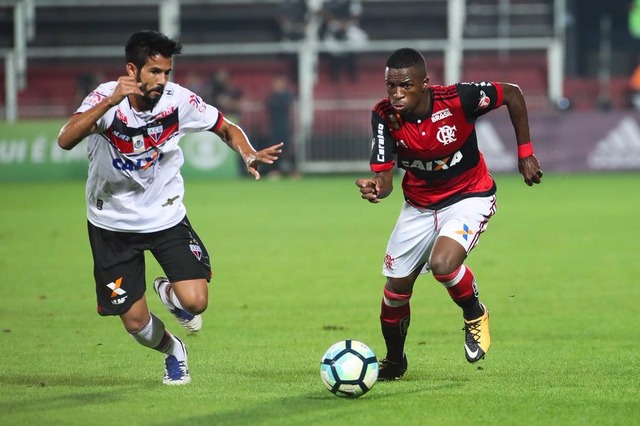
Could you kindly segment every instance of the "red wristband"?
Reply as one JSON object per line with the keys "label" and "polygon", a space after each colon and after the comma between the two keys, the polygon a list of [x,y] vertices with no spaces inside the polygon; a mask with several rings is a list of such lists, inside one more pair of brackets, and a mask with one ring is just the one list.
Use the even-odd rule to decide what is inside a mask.
{"label": "red wristband", "polygon": [[518,146],[518,158],[520,159],[528,157],[533,155],[534,153],[533,149],[532,144],[531,142],[527,142],[527,143],[519,145]]}

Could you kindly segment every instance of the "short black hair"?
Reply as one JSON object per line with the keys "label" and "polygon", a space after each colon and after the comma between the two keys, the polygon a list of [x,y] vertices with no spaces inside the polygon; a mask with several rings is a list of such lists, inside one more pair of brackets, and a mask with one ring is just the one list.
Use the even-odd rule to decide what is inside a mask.
{"label": "short black hair", "polygon": [[415,67],[426,74],[426,62],[422,54],[416,50],[409,48],[401,48],[392,53],[388,58],[386,62],[386,67],[396,69]]}
{"label": "short black hair", "polygon": [[182,50],[182,44],[171,39],[165,35],[159,32],[151,30],[145,30],[133,34],[129,39],[125,47],[125,56],[127,63],[131,62],[139,68],[142,68],[149,58],[159,54],[164,57],[170,58],[175,54],[180,54]]}

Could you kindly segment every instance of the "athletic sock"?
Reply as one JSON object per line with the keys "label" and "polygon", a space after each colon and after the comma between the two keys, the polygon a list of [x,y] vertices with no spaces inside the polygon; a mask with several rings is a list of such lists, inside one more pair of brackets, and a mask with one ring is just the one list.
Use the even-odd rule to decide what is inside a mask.
{"label": "athletic sock", "polygon": [[434,274],[434,278],[442,284],[447,290],[450,296],[455,303],[463,309],[463,317],[467,320],[476,319],[484,314],[484,310],[478,299],[478,292],[474,274],[468,266],[461,265],[457,270],[450,274],[444,275],[440,275]]}
{"label": "athletic sock", "polygon": [[401,362],[403,358],[405,342],[410,322],[410,306],[409,301],[411,297],[411,293],[407,294],[399,294],[391,292],[385,288],[384,295],[381,306],[381,312],[380,317],[382,333],[385,340],[387,351],[386,359],[396,362]]}

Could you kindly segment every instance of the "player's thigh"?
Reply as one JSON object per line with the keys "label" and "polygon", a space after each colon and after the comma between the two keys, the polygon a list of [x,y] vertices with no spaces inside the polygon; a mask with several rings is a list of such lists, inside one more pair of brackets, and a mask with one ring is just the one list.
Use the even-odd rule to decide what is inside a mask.
{"label": "player's thigh", "polygon": [[143,235],[109,231],[95,226],[89,223],[88,228],[89,238],[94,261],[94,274],[98,309],[98,313],[102,315],[121,315],[127,312],[133,304],[142,298],[145,292],[145,268]]}
{"label": "player's thigh", "polygon": [[402,278],[410,275],[427,260],[435,238],[435,220],[434,211],[414,208],[405,202],[388,242],[383,264],[383,275],[392,278]]}
{"label": "player's thigh", "polygon": [[487,229],[489,221],[496,212],[497,207],[495,195],[487,197],[474,197],[461,200],[440,213],[440,219],[444,223],[438,232],[438,236],[446,236],[456,241],[463,247],[467,254],[478,244],[481,234]]}
{"label": "player's thigh", "polygon": [[165,273],[170,283],[203,279],[208,282],[212,274],[208,251],[186,217],[180,223],[169,229],[155,233],[154,239],[151,251]]}

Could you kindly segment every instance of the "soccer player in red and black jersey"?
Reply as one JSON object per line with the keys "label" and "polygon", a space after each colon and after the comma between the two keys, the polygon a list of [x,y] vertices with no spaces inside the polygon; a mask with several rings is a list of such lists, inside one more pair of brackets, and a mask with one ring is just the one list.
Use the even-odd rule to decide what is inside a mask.
{"label": "soccer player in red and black jersey", "polygon": [[478,146],[475,124],[477,118],[506,104],[515,131],[518,153],[518,168],[527,185],[539,184],[543,175],[532,147],[525,99],[518,85],[488,81],[430,87],[424,57],[416,50],[403,48],[394,52],[386,61],[385,78],[388,97],[375,105],[372,112],[372,153],[370,163],[374,176],[355,180],[362,198],[376,204],[393,190],[393,170],[396,165],[405,171],[402,184],[405,201],[387,246],[382,272],[386,276],[380,318],[387,350],[386,357],[380,360],[379,380],[394,380],[402,377],[408,366],[404,347],[410,320],[410,301],[415,281],[420,274],[430,272],[446,289],[453,300],[463,311],[465,338],[464,350],[467,361],[473,363],[483,358],[490,347],[489,310],[479,301],[475,275],[464,262],[496,210],[496,186]]}

